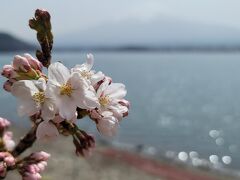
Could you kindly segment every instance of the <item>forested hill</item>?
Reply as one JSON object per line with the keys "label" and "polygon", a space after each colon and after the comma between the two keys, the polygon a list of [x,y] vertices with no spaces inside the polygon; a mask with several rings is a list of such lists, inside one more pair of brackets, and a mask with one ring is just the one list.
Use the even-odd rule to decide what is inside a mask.
{"label": "forested hill", "polygon": [[32,50],[34,48],[33,45],[32,45],[21,40],[11,35],[6,33],[1,33],[0,31],[0,51],[10,51],[27,50]]}

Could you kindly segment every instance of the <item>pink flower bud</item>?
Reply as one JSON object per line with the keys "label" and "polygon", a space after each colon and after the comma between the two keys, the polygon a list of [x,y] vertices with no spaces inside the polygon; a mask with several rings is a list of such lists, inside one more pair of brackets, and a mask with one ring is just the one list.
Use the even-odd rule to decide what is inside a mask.
{"label": "pink flower bud", "polygon": [[24,54],[24,56],[27,60],[31,67],[36,70],[42,71],[43,66],[41,62],[34,58],[29,54],[25,53],[27,54]]}
{"label": "pink flower bud", "polygon": [[40,172],[40,168],[36,165],[38,164],[34,164],[30,165],[33,167],[35,173],[39,173]]}
{"label": "pink flower bud", "polygon": [[5,177],[6,175],[6,171],[7,173],[6,167],[4,162],[0,162],[0,177]]}
{"label": "pink flower bud", "polygon": [[14,58],[13,62],[13,66],[15,70],[19,71],[28,72],[31,68],[31,67],[27,59],[28,58],[23,57],[19,55],[16,55]]}
{"label": "pink flower bud", "polygon": [[11,166],[15,165],[15,158],[8,152],[0,152],[0,158],[1,162],[7,163],[6,164],[7,166]]}
{"label": "pink flower bud", "polygon": [[13,156],[9,155],[9,156],[4,158],[4,162],[6,162],[7,166],[14,166],[15,164],[15,158]]}
{"label": "pink flower bud", "polygon": [[16,72],[13,67],[14,66],[9,65],[5,65],[4,64],[3,69],[1,73],[1,75],[7,78],[16,78],[18,76]]}
{"label": "pink flower bud", "polygon": [[46,166],[47,166],[47,162],[45,161],[41,161],[41,162],[37,164],[38,168],[39,168],[39,172],[40,172],[44,171]]}
{"label": "pink flower bud", "polygon": [[33,174],[37,172],[35,166],[35,164],[32,164],[28,165],[25,167],[26,171]]}
{"label": "pink flower bud", "polygon": [[44,161],[48,160],[48,159],[50,156],[51,155],[43,151],[39,152],[37,152],[33,153],[30,157],[36,161]]}
{"label": "pink flower bud", "polygon": [[8,153],[6,152],[0,152],[0,159],[3,159],[8,156]]}
{"label": "pink flower bud", "polygon": [[10,126],[11,123],[9,123],[11,122],[6,119],[1,117],[0,118],[0,130],[2,128],[6,128]]}
{"label": "pink flower bud", "polygon": [[25,174],[24,172],[23,179],[24,180],[41,180],[42,177],[41,176],[39,173],[30,173],[26,172]]}
{"label": "pink flower bud", "polygon": [[11,92],[11,88],[13,84],[10,80],[9,80],[5,81],[5,83],[3,85],[3,89],[8,92]]}
{"label": "pink flower bud", "polygon": [[0,165],[0,174],[5,168],[3,162],[1,162]]}
{"label": "pink flower bud", "polygon": [[13,133],[10,131],[8,131],[4,133],[3,137],[3,141],[5,145],[6,149],[10,151],[14,149],[15,145],[15,143],[12,138],[13,137]]}

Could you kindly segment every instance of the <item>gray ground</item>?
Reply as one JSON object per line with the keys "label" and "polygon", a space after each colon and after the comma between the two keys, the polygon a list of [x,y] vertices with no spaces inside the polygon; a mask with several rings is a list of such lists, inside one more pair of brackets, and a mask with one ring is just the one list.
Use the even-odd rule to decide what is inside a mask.
{"label": "gray ground", "polygon": [[[38,143],[34,145],[33,149],[39,151],[43,150],[51,154],[51,158],[49,159],[47,168],[43,175],[43,180],[162,180],[162,178],[155,177],[147,174],[123,162],[105,157],[101,156],[98,152],[94,153],[92,157],[86,159],[79,157],[75,156],[74,151],[74,147],[70,138],[60,137],[56,141],[42,144]],[[10,172],[6,179],[9,180],[17,180],[22,178],[18,174]],[[29,150],[26,154],[30,153]]]}

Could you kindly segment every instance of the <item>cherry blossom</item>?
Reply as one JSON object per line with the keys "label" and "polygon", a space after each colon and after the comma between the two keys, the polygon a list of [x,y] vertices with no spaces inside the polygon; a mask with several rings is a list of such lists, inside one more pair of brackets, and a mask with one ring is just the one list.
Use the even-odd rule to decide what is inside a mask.
{"label": "cherry blossom", "polygon": [[81,76],[81,77],[86,79],[88,82],[89,83],[93,86],[95,86],[97,83],[105,78],[105,75],[100,71],[96,73],[95,72],[94,70],[91,70],[93,66],[94,62],[94,56],[91,54],[87,54],[87,58],[86,63],[80,65],[76,65],[75,67],[70,70],[73,72],[78,72]]}
{"label": "cherry blossom", "polygon": [[[120,121],[124,115],[125,114],[128,112],[128,103],[123,99],[127,93],[126,88],[125,90],[125,85],[120,83],[111,83],[109,79],[106,79],[99,87],[97,91],[97,95],[100,105],[99,109],[98,107],[98,111],[101,115],[101,112],[108,111],[112,112],[114,117],[118,119]],[[125,102],[125,104],[122,103]]]}
{"label": "cherry blossom", "polygon": [[25,115],[31,116],[39,112],[41,112],[41,117],[45,120],[50,120],[54,118],[55,116],[56,108],[53,97],[52,96],[46,89],[46,83],[44,79],[40,78],[40,79],[36,81],[24,80],[19,81],[14,83],[11,89],[11,93],[19,99],[19,101],[18,112],[20,116]]}
{"label": "cherry blossom", "polygon": [[78,107],[84,109],[93,109],[99,106],[99,103],[98,103],[96,94],[89,84],[87,82],[80,74],[75,72],[71,73],[70,72],[64,65],[58,62],[54,63],[49,66],[48,75],[48,84],[49,92],[54,96],[55,100],[55,102],[59,110],[59,115],[64,118],[68,120],[72,119],[75,115],[77,106]]}

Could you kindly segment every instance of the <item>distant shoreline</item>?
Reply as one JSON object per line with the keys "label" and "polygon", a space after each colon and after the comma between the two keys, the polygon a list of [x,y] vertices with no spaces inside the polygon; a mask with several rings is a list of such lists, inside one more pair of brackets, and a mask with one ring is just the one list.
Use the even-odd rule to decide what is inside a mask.
{"label": "distant shoreline", "polygon": [[73,52],[86,51],[92,50],[90,51],[107,52],[171,52],[169,53],[174,52],[240,52],[240,46],[232,47],[210,47],[206,46],[202,47],[177,47],[154,47],[134,46],[122,46],[120,47],[79,47],[65,48],[57,47],[56,46],[55,51]]}
{"label": "distant shoreline", "polygon": [[[203,52],[210,53],[221,52],[226,53],[231,52],[229,53],[236,52],[240,52],[240,46],[233,46],[229,47],[225,46],[201,46],[197,47],[189,46],[173,47],[167,46],[157,47],[137,46],[128,46],[110,47],[104,46],[106,47],[93,47],[95,46],[89,47],[82,47],[78,46],[80,47],[55,47],[54,50],[56,52],[76,52],[85,51],[106,52],[160,52],[167,53],[190,52]],[[2,53],[25,51],[34,51],[38,48],[34,48],[34,45],[33,47],[24,49],[0,49],[1,54]]]}
{"label": "distant shoreline", "polygon": [[[233,44],[225,43],[227,44],[221,43],[217,44],[211,43],[207,44],[201,44],[199,41],[194,44],[189,43],[185,43],[171,44],[158,42],[160,43],[154,45],[148,44],[136,44],[132,43],[128,44],[108,45],[101,44],[89,45],[73,44],[75,45],[58,45],[54,46],[54,51],[63,52],[73,52],[86,51],[109,52],[164,52],[168,53],[181,52],[219,52],[240,52],[240,44],[237,43]],[[36,41],[34,44],[27,42],[12,35],[4,32],[0,33],[0,52],[9,52],[30,51],[34,51],[40,48]]]}

